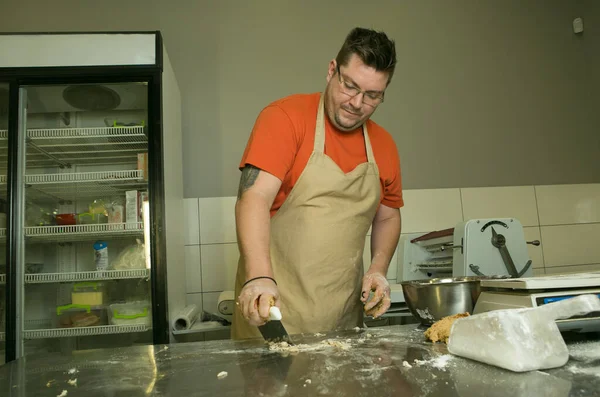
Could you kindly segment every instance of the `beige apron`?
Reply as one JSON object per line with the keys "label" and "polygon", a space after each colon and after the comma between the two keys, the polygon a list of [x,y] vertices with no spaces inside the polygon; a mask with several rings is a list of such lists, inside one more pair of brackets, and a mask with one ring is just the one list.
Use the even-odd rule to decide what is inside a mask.
{"label": "beige apron", "polygon": [[[380,199],[380,189],[379,174],[365,124],[363,131],[368,162],[359,165],[348,173],[344,173],[332,159],[324,154],[325,130],[323,95],[321,95],[316,122],[314,149],[304,170],[287,198],[271,220],[270,251],[273,271],[281,297],[282,322],[289,334],[325,332],[340,329],[348,329],[363,325],[363,306],[360,300],[363,270],[363,253],[366,235],[377,210]],[[232,323],[232,339],[260,338],[261,334],[256,326],[249,325],[236,307]],[[246,279],[243,258],[239,260],[234,296],[238,296]]]}

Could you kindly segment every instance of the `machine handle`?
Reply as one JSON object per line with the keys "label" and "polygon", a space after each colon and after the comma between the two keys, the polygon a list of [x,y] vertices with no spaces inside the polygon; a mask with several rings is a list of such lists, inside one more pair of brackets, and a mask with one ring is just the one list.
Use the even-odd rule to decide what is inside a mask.
{"label": "machine handle", "polygon": [[535,240],[531,241],[528,241],[525,243],[536,246],[540,246],[540,244],[541,244],[539,240]]}
{"label": "machine handle", "polygon": [[469,267],[473,273],[474,273],[478,276],[486,276],[480,271],[479,270],[479,266],[472,264],[470,264]]}
{"label": "machine handle", "polygon": [[528,260],[528,261],[521,271],[517,273],[519,274],[517,276],[518,278],[522,277],[532,264],[532,260]]}
{"label": "machine handle", "polygon": [[501,234],[496,233],[495,229],[492,226],[492,245],[499,249],[502,258],[506,268],[512,277],[517,278],[519,273],[516,268],[514,263],[506,246],[506,238]]}

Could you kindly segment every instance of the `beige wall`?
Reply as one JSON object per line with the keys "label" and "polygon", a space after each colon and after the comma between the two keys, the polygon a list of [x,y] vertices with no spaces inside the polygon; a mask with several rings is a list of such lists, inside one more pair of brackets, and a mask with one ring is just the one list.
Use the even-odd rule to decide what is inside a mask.
{"label": "beige wall", "polygon": [[[79,1],[3,0],[0,4],[0,31],[146,30],[161,30],[181,87],[183,104],[185,197],[215,197],[235,195],[238,178],[237,164],[259,109],[279,97],[296,92],[310,92],[323,89],[327,64],[335,55],[349,29],[357,25],[383,29],[396,40],[400,63],[385,104],[376,112],[375,119],[389,129],[397,143],[402,161],[404,185],[407,189],[600,182],[598,99],[600,84],[598,49],[600,44],[598,3],[594,0],[382,1],[358,4],[345,1],[226,0],[222,1]],[[575,16],[589,17],[584,36],[573,35],[571,22]]]}
{"label": "beige wall", "polygon": [[[600,124],[600,113],[598,110],[598,104],[600,104],[600,2],[596,0],[584,0],[582,8],[585,10],[584,28],[585,40],[585,58],[587,62],[590,73],[589,95],[596,98],[592,100],[594,104],[595,123],[596,129],[596,135],[600,136],[599,128]],[[597,138],[595,147],[596,151],[600,150],[599,140]]]}

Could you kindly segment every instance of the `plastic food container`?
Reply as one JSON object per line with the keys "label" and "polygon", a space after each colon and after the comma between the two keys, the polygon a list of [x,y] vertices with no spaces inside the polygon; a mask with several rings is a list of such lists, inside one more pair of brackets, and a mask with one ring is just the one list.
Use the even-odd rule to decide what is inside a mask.
{"label": "plastic food container", "polygon": [[71,298],[72,304],[79,305],[100,306],[104,304],[104,284],[99,282],[83,282],[81,283],[74,284],[73,289],[71,294]]}
{"label": "plastic food container", "polygon": [[57,214],[55,217],[57,226],[58,225],[76,225],[77,223],[77,218],[76,214],[70,213],[67,213],[63,214]]}
{"label": "plastic food container", "polygon": [[108,223],[108,217],[106,214],[92,213],[88,213],[81,213],[77,215],[77,219],[79,224],[85,224],[83,225],[92,224],[101,224]]}
{"label": "plastic food container", "polygon": [[110,325],[129,325],[140,324],[148,326],[151,326],[152,322],[152,315],[150,302],[146,301],[132,301],[134,302],[117,303],[109,305],[109,309],[108,312]]}
{"label": "plastic food container", "polygon": [[93,326],[107,325],[106,308],[102,306],[80,305],[70,304],[68,305],[60,306],[56,308],[56,326],[60,328],[86,327]]}
{"label": "plastic food container", "polygon": [[78,223],[81,224],[94,224],[94,215],[90,213],[81,213],[79,214],[78,215]]}

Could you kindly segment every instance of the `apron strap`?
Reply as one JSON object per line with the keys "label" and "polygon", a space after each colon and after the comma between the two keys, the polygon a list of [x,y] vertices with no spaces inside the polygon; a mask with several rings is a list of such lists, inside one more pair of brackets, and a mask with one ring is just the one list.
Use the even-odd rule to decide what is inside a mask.
{"label": "apron strap", "polygon": [[[315,152],[324,154],[325,136],[324,101],[324,92],[320,94],[320,99],[318,108],[315,132],[314,151]],[[362,127],[365,141],[365,145],[368,163],[375,164],[375,160],[366,124],[366,121]]]}
{"label": "apron strap", "polygon": [[314,152],[324,154],[325,134],[324,106],[324,93],[321,93],[320,98],[317,115],[316,126],[315,131]]}
{"label": "apron strap", "polygon": [[366,122],[365,122],[362,127],[363,129],[363,133],[365,141],[365,145],[368,163],[372,164],[376,164],[370,140],[368,133]]}

